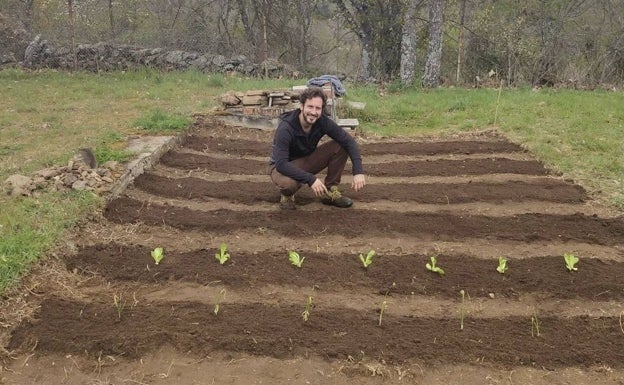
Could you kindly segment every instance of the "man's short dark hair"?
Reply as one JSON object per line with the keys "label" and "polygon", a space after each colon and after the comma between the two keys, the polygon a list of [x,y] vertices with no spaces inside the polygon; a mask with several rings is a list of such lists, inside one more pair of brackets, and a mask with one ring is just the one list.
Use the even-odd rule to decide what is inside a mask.
{"label": "man's short dark hair", "polygon": [[304,105],[307,100],[317,97],[322,97],[322,107],[325,108],[327,101],[327,97],[325,93],[321,87],[315,86],[310,86],[304,90],[301,94],[299,99],[302,106]]}

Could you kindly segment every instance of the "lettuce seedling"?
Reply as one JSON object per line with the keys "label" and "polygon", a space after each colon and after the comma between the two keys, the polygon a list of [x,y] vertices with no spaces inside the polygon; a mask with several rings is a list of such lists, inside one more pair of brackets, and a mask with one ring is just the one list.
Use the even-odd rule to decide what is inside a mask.
{"label": "lettuce seedling", "polygon": [[292,264],[299,268],[303,267],[302,266],[302,264],[305,259],[305,257],[301,257],[296,251],[291,250],[290,252],[289,250],[289,259],[291,263]]}
{"label": "lettuce seedling", "polygon": [[499,273],[503,274],[508,270],[507,263],[507,259],[501,256],[498,261],[499,261],[498,265],[497,270]]}
{"label": "lettuce seedling", "polygon": [[302,313],[302,318],[304,322],[307,322],[309,318],[313,302],[312,296],[308,296],[306,303],[305,308]]}
{"label": "lettuce seedling", "polygon": [[437,266],[436,267],[437,260],[436,256],[431,256],[430,259],[431,263],[427,263],[426,266],[427,269],[440,275],[444,275],[445,273],[443,269]]}
{"label": "lettuce seedling", "polygon": [[227,250],[227,245],[223,242],[220,247],[220,252],[215,254],[215,257],[220,263],[222,265],[230,259],[230,255]]}
{"label": "lettuce seedling", "polygon": [[566,264],[566,268],[570,271],[576,271],[579,269],[578,268],[574,266],[579,262],[579,258],[577,257],[573,254],[564,253],[564,259]]}
{"label": "lettuce seedling", "polygon": [[375,252],[375,251],[371,249],[366,256],[365,258],[363,254],[361,254],[359,255],[359,259],[362,263],[363,267],[366,268],[369,266],[373,263],[373,259],[376,253]]}
{"label": "lettuce seedling", "polygon": [[158,247],[151,251],[151,255],[154,260],[156,265],[157,265],[161,262],[164,257],[164,250],[162,247]]}

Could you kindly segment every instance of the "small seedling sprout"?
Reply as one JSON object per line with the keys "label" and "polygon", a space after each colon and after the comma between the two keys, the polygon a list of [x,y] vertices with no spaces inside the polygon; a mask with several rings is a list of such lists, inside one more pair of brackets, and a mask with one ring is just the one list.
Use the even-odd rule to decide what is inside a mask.
{"label": "small seedling sprout", "polygon": [[215,303],[213,313],[214,311],[215,316],[217,316],[219,312],[220,308],[220,304],[225,298],[226,293],[226,289],[224,288],[220,290],[219,294]]}
{"label": "small seedling sprout", "polygon": [[125,300],[122,303],[122,296],[120,295],[114,294],[113,301],[114,306],[116,310],[118,317],[121,321],[121,316],[126,304]]}
{"label": "small seedling sprout", "polygon": [[227,246],[224,242],[220,245],[220,249],[219,252],[215,254],[215,257],[220,263],[222,265],[230,259],[230,254],[228,253]]}
{"label": "small seedling sprout", "polygon": [[382,321],[384,313],[387,307],[387,302],[385,299],[381,304],[380,308],[379,323],[380,328],[382,325]]}
{"label": "small seedling sprout", "polygon": [[161,247],[157,247],[151,251],[151,255],[154,260],[156,265],[157,265],[161,262],[164,257],[164,249]]}
{"label": "small seedling sprout", "polygon": [[308,296],[308,299],[307,297],[305,308],[302,313],[302,318],[304,322],[307,322],[310,316],[311,308],[312,308],[313,300],[312,296]]}
{"label": "small seedling sprout", "polygon": [[531,334],[533,337],[535,336],[539,337],[540,335],[540,329],[539,320],[536,313],[534,313],[531,317]]}
{"label": "small seedling sprout", "polygon": [[292,264],[299,268],[303,267],[302,266],[302,264],[305,259],[305,257],[301,257],[296,251],[290,250],[289,253],[289,259],[291,263]]}
{"label": "small seedling sprout", "polygon": [[507,259],[501,256],[500,256],[498,260],[498,265],[497,270],[500,274],[504,274],[508,269],[507,264]]}
{"label": "small seedling sprout", "polygon": [[465,305],[465,292],[462,288],[462,290],[460,290],[461,299],[460,316],[460,330],[462,330],[464,329],[464,325]]}
{"label": "small seedling sprout", "polygon": [[577,271],[578,269],[575,265],[579,262],[579,258],[573,254],[569,253],[564,253],[564,255],[563,256],[566,264],[566,268],[570,271]]}
{"label": "small seedling sprout", "polygon": [[437,261],[437,257],[435,256],[431,256],[430,259],[431,263],[427,263],[426,266],[427,269],[431,271],[440,275],[444,275],[445,273],[443,269],[437,266],[436,265]]}
{"label": "small seedling sprout", "polygon": [[365,257],[363,254],[359,254],[359,259],[361,262],[364,268],[368,268],[373,262],[373,258],[375,257],[376,253],[375,251],[371,249],[367,254]]}

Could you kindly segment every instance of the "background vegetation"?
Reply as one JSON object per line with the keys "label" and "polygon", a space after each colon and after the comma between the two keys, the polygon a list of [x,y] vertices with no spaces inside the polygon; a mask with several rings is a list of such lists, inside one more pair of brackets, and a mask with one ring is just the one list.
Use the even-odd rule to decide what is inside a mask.
{"label": "background vegetation", "polygon": [[[270,59],[291,65],[307,74],[333,73],[345,75],[352,79],[397,80],[401,71],[413,68],[414,76],[401,77],[407,84],[420,83],[428,60],[432,56],[431,44],[434,40],[441,45],[438,80],[441,84],[476,85],[503,80],[507,86],[564,85],[571,88],[613,87],[622,84],[624,79],[624,3],[620,0],[433,0],[310,0],[303,2],[279,0],[99,0],[63,1],[3,0],[0,4],[0,64],[4,55],[12,55],[19,60],[29,42],[38,34],[60,46],[69,48],[81,43],[105,42],[234,56],[245,55],[257,63]],[[430,25],[438,16],[443,17],[442,29],[436,34],[431,34]],[[444,15],[436,15],[431,9],[441,9]]]}
{"label": "background vegetation", "polygon": [[[99,74],[77,73],[70,74],[51,71],[27,72],[11,69],[0,72],[0,182],[15,173],[27,175],[47,166],[66,163],[79,147],[94,147],[100,161],[113,157],[124,159],[126,139],[136,135],[171,134],[171,127],[183,127],[194,113],[210,113],[217,105],[215,97],[230,90],[278,88],[300,85],[298,81],[250,79],[192,72],[158,73],[150,70]],[[513,89],[426,89],[396,85],[383,87],[347,84],[347,99],[366,103],[366,109],[341,111],[343,117],[357,117],[366,135],[420,136],[497,129],[532,151],[551,168],[582,184],[601,201],[624,210],[624,109],[624,93],[608,91],[596,91]],[[33,263],[53,247],[73,225],[103,202],[88,193],[45,193],[35,198],[14,198],[0,194],[0,292],[9,285]]]}

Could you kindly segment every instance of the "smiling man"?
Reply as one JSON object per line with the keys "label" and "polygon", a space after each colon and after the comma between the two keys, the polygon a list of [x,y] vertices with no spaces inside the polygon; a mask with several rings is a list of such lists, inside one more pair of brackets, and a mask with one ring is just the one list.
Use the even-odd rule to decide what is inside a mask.
{"label": "smiling man", "polygon": [[[283,114],[276,130],[271,150],[270,163],[270,175],[273,182],[281,192],[280,209],[296,209],[294,195],[304,183],[309,186],[317,197],[321,197],[324,204],[345,208],[352,206],[352,199],[342,195],[338,188],[348,157],[351,159],[353,176],[352,188],[357,192],[366,184],[359,147],[352,136],[323,113],[327,100],[321,87],[308,87],[300,96],[301,108]],[[327,168],[327,174],[323,182],[314,175]],[[319,142],[326,135],[332,139],[319,145]]]}

